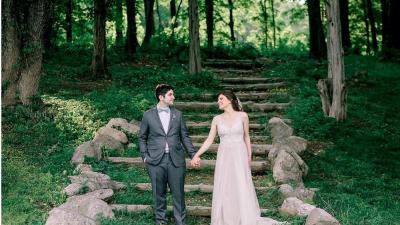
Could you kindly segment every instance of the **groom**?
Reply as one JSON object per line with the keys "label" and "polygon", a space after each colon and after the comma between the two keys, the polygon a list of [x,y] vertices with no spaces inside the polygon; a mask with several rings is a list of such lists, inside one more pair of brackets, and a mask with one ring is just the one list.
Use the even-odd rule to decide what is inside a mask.
{"label": "groom", "polygon": [[158,101],[157,106],[145,112],[141,123],[139,135],[139,145],[142,158],[146,165],[151,181],[156,221],[157,224],[167,224],[167,219],[166,215],[167,209],[166,205],[167,183],[172,193],[174,216],[177,225],[181,225],[185,224],[186,209],[184,199],[184,186],[186,170],[185,153],[182,148],[184,147],[191,158],[195,155],[195,150],[188,133],[186,125],[181,112],[172,107],[175,98],[173,88],[169,85],[165,84],[161,84],[156,87],[155,96]]}

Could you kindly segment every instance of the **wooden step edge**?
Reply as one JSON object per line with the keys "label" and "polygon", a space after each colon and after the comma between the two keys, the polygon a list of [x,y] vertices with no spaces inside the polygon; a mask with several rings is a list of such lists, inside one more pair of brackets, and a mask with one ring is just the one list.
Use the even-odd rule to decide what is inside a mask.
{"label": "wooden step edge", "polygon": [[[204,193],[212,193],[213,191],[213,185],[200,183],[202,184],[185,184],[184,188],[185,192],[196,192],[196,191]],[[131,183],[130,185],[134,187],[135,187],[136,190],[141,191],[150,191],[152,190],[151,185],[151,183]],[[270,186],[272,187],[255,187],[256,191],[265,191],[278,189],[278,187],[274,186]]]}
{"label": "wooden step edge", "polygon": [[[112,163],[119,164],[123,164],[132,166],[145,167],[145,163],[143,161],[141,157],[107,157],[104,159]],[[268,170],[270,170],[270,162],[268,161],[263,160],[261,161],[252,161],[251,164],[251,171],[255,173],[264,172]],[[204,160],[206,159],[201,160],[201,166],[197,168],[192,167],[190,164],[190,159],[186,159],[186,168],[189,169],[200,170],[209,169],[214,170],[215,168],[216,160]]]}
{"label": "wooden step edge", "polygon": [[[111,204],[110,206],[113,210],[117,211],[138,212],[153,212],[153,206],[151,205],[144,205],[124,204]],[[212,208],[211,207],[203,206],[186,206],[187,215],[194,216],[210,217]],[[277,212],[277,210],[275,209],[260,209],[262,214],[272,213],[273,212]],[[174,211],[172,206],[167,206],[167,210],[170,214]]]}

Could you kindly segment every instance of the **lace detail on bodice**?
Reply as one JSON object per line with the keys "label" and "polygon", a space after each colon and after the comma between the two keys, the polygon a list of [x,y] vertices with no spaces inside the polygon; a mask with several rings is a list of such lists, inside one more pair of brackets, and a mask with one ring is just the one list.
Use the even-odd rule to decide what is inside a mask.
{"label": "lace detail on bodice", "polygon": [[239,142],[244,141],[244,132],[242,120],[238,117],[234,119],[234,120],[230,126],[224,122],[222,118],[219,118],[217,123],[217,127],[218,133],[220,140],[221,145],[225,142]]}

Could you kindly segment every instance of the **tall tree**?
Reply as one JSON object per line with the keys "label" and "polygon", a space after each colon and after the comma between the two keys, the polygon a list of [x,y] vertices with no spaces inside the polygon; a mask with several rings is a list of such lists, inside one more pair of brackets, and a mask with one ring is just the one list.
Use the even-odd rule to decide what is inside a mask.
{"label": "tall tree", "polygon": [[363,18],[365,26],[365,35],[366,41],[365,39],[366,46],[366,50],[367,54],[370,54],[371,50],[370,43],[370,33],[369,22],[367,14],[366,1],[364,0],[362,0],[361,4],[364,14]]}
{"label": "tall tree", "polygon": [[391,57],[393,53],[400,51],[400,29],[398,29],[398,21],[400,21],[400,1],[396,0],[381,0],[382,14],[382,48],[383,52],[386,57]]}
{"label": "tall tree", "polygon": [[342,41],[344,50],[346,51],[351,48],[351,44],[349,26],[349,0],[340,0],[339,2],[340,12],[340,16],[342,35]]}
{"label": "tall tree", "polygon": [[322,25],[320,7],[320,0],[307,0],[308,13],[309,21],[309,36],[310,52],[310,56],[316,59],[319,59],[327,57],[326,56],[327,49]]}
{"label": "tall tree", "polygon": [[150,42],[151,38],[154,33],[154,5],[155,1],[153,0],[144,0],[145,18],[146,23],[145,32],[145,38],[144,36],[143,44],[146,45]]}
{"label": "tall tree", "polygon": [[264,35],[264,44],[267,49],[268,47],[268,17],[267,4],[267,0],[260,0],[261,15],[260,20],[262,24],[262,27]]}
{"label": "tall tree", "polygon": [[43,45],[44,49],[50,49],[53,47],[53,43],[52,42],[56,35],[54,28],[55,20],[55,1],[57,0],[48,0],[47,2],[45,11],[48,13],[44,16],[46,16],[45,21],[43,36]]}
{"label": "tall tree", "polygon": [[106,0],[94,0],[94,29],[93,42],[94,48],[92,62],[92,77],[96,79],[106,79],[110,78],[107,68],[106,53],[106,33],[105,29],[106,21]]}
{"label": "tall tree", "polygon": [[43,41],[43,33],[45,24],[47,4],[46,0],[23,1],[13,0],[2,0],[2,79],[2,106],[16,105],[19,101],[26,105],[31,104],[34,97],[38,96],[38,88],[42,65]]}
{"label": "tall tree", "polygon": [[122,43],[123,39],[123,17],[122,0],[116,0],[116,16],[115,20],[116,34],[116,45],[120,45]]}
{"label": "tall tree", "polygon": [[373,8],[371,0],[363,0],[365,1],[366,9],[370,26],[371,30],[372,46],[373,49],[375,53],[376,53],[378,49],[377,38],[377,34],[375,21],[375,17],[373,12]]}
{"label": "tall tree", "polygon": [[156,10],[159,24],[158,25],[158,30],[163,30],[162,18],[161,17],[159,6],[159,0],[155,0],[156,2]]}
{"label": "tall tree", "polygon": [[69,43],[73,42],[72,41],[72,18],[73,4],[72,0],[66,0],[66,29],[65,27],[66,33],[66,41]]}
{"label": "tall tree", "polygon": [[232,0],[228,0],[229,16],[229,20],[230,36],[232,44],[236,43],[235,42],[234,27],[233,8],[234,9],[233,1]]}
{"label": "tall tree", "polygon": [[126,0],[127,18],[127,32],[126,43],[125,47],[126,51],[129,55],[133,55],[136,51],[136,49],[139,45],[137,38],[137,34],[136,17],[136,0]]}
{"label": "tall tree", "polygon": [[177,12],[176,11],[176,1],[174,0],[170,0],[170,18],[173,19],[175,17]]}
{"label": "tall tree", "polygon": [[198,4],[197,0],[189,0],[189,73],[192,74],[196,74],[201,72],[201,58],[200,51],[199,30],[199,23],[198,8]]}
{"label": "tall tree", "polygon": [[275,13],[274,0],[270,0],[271,10],[272,20],[273,36],[273,46],[275,49],[276,45],[276,28],[275,17]]}
{"label": "tall tree", "polygon": [[213,47],[213,36],[214,20],[213,16],[214,12],[214,4],[213,0],[205,0],[206,17],[207,33],[207,39],[208,47],[211,48]]}
{"label": "tall tree", "polygon": [[328,31],[327,57],[328,59],[328,79],[320,80],[318,83],[324,114],[330,117],[336,118],[337,121],[345,120],[347,116],[347,90],[345,84],[345,78],[343,52],[342,43],[339,2],[336,0],[327,0],[326,4]]}

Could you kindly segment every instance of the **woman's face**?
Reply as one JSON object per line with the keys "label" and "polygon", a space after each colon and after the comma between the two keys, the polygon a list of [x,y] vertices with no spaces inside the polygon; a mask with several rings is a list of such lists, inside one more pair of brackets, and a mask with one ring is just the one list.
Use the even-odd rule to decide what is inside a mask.
{"label": "woman's face", "polygon": [[218,97],[218,105],[220,110],[224,110],[225,108],[231,104],[231,101],[225,96],[221,94]]}

